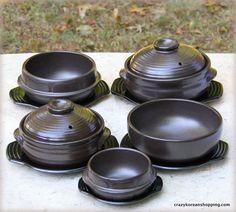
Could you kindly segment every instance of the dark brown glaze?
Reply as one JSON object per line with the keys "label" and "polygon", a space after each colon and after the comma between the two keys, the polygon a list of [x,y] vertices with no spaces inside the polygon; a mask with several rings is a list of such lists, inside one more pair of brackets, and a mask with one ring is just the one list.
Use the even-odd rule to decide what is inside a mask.
{"label": "dark brown glaze", "polygon": [[30,113],[23,118],[18,128],[15,132],[15,139],[19,142],[24,153],[33,161],[46,166],[73,166],[87,161],[92,155],[98,151],[100,143],[110,135],[110,133],[104,132],[104,120],[99,114],[92,110],[75,104],[68,100],[63,99],[51,100],[47,105],[45,105]]}
{"label": "dark brown glaze", "polygon": [[154,44],[140,50],[126,60],[124,69],[120,71],[120,76],[124,79],[126,87],[131,94],[142,101],[146,101],[161,98],[175,98],[194,99],[203,93],[210,84],[211,80],[216,76],[216,70],[212,68],[209,57],[199,50],[187,45],[179,43],[174,39],[165,38],[156,41]]}
{"label": "dark brown glaze", "polygon": [[100,74],[97,71],[95,63],[90,57],[86,55],[81,53],[63,52],[48,52],[34,55],[25,61],[22,68],[22,74],[19,76],[18,81],[19,86],[23,89],[32,100],[42,103],[46,103],[53,98],[67,98],[74,101],[83,99],[87,97],[93,93],[95,87],[101,78]]}
{"label": "dark brown glaze", "polygon": [[128,115],[128,132],[132,143],[135,148],[145,153],[152,158],[159,161],[180,163],[193,161],[203,157],[211,151],[216,146],[219,141],[222,129],[222,116],[214,109],[201,103],[189,100],[179,99],[161,99],[147,102],[134,108]]}
{"label": "dark brown glaze", "polygon": [[87,169],[83,173],[82,177],[87,186],[99,197],[105,199],[116,201],[124,201],[130,199],[132,199],[146,191],[152,184],[156,178],[156,172],[152,167],[150,159],[144,154],[136,150],[125,148],[111,148],[113,149],[104,150],[97,153],[91,157],[87,165]]}

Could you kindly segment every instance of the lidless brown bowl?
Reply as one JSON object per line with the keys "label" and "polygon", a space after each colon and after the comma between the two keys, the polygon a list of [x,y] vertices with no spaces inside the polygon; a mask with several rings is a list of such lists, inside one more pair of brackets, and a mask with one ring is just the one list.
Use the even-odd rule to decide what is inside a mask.
{"label": "lidless brown bowl", "polygon": [[128,115],[128,132],[132,143],[135,148],[143,152],[152,158],[162,162],[173,163],[182,163],[196,161],[208,154],[218,144],[222,129],[222,117],[214,108],[198,102],[190,100],[178,99],[161,99],[147,102],[134,108]]}
{"label": "lidless brown bowl", "polygon": [[91,157],[87,165],[87,169],[83,172],[82,177],[83,180],[86,184],[92,191],[95,194],[100,198],[112,201],[123,201],[133,199],[146,191],[152,184],[156,178],[156,172],[152,167],[150,159],[144,154],[136,150],[129,149],[125,148],[113,148],[104,150],[97,153]]}
{"label": "lidless brown bowl", "polygon": [[110,134],[110,133],[105,132],[104,120],[99,114],[92,110],[75,104],[68,100],[62,99],[57,99],[49,102],[48,104],[41,107],[25,116],[21,121],[18,129],[16,129],[14,135],[21,147],[23,152],[35,163],[49,167],[74,167],[87,162],[91,156],[99,150],[101,143],[105,141]]}
{"label": "lidless brown bowl", "polygon": [[18,81],[19,86],[24,90],[29,97],[37,102],[44,104],[54,98],[66,98],[75,101],[82,100],[89,96],[94,92],[94,88],[101,79],[100,75],[97,71],[95,63],[92,58],[86,55],[81,53],[63,52],[47,52],[34,55],[25,61],[22,68],[22,74],[19,76]]}
{"label": "lidless brown bowl", "polygon": [[143,48],[131,56],[126,60],[124,68],[120,72],[120,77],[123,79],[127,89],[133,96],[142,101],[147,101],[162,98],[174,98],[193,99],[203,94],[217,73],[215,69],[212,68],[210,60],[206,54],[188,45],[183,44],[174,39],[165,38],[156,41],[154,44]]}

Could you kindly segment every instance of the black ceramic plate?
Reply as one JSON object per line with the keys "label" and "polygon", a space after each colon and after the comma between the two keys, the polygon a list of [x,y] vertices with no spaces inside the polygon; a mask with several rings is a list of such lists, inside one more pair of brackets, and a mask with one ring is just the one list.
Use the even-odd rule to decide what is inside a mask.
{"label": "black ceramic plate", "polygon": [[[55,168],[56,169],[46,167],[35,163],[28,158],[22,151],[20,145],[18,144],[19,143],[15,141],[8,144],[6,152],[8,160],[11,162],[16,163],[30,167],[38,171],[49,173],[61,174],[68,173],[68,174],[72,173],[76,173],[82,171],[85,167],[86,169],[86,164],[81,164],[80,166],[73,168],[61,168],[63,169]],[[115,147],[119,147],[119,145],[116,138],[115,137],[111,135],[104,143],[101,148],[101,150]]]}
{"label": "black ceramic plate", "polygon": [[150,187],[146,192],[140,195],[134,199],[129,200],[125,201],[114,201],[110,200],[102,199],[92,192],[90,188],[85,184],[82,178],[80,178],[78,185],[79,190],[85,194],[95,198],[96,199],[102,202],[115,205],[126,205],[139,203],[139,202],[144,200],[149,197],[158,192],[162,189],[163,185],[162,179],[158,176],[157,175],[156,179]]}
{"label": "black ceramic plate", "polygon": [[[207,89],[201,96],[194,100],[206,103],[209,102],[213,101],[220,98],[223,94],[223,87],[221,83],[213,80],[210,85]],[[117,78],[113,83],[111,89],[111,93],[115,95],[119,96],[128,100],[134,103],[139,104],[143,103],[144,102],[137,99],[131,94],[130,94],[125,86],[124,81],[122,78]]]}
{"label": "black ceramic plate", "polygon": [[[94,104],[102,98],[110,93],[109,87],[108,86],[105,81],[101,80],[97,85],[95,88],[95,93],[90,97],[82,101],[74,102],[78,104],[79,104],[83,106],[90,106]],[[30,106],[36,108],[37,108],[43,105],[32,100],[28,97],[23,89],[19,87],[17,87],[12,89],[11,89],[9,93],[10,97],[14,102],[15,103],[21,105]]]}
{"label": "black ceramic plate", "polygon": [[[193,163],[177,164],[170,164],[161,162],[151,158],[153,167],[158,169],[169,170],[184,170],[197,168],[223,159],[227,153],[228,149],[228,144],[225,142],[221,140],[220,140],[216,147],[210,153],[200,160]],[[132,144],[128,135],[127,133],[123,138],[120,144],[120,147],[132,148],[135,149],[135,148]]]}

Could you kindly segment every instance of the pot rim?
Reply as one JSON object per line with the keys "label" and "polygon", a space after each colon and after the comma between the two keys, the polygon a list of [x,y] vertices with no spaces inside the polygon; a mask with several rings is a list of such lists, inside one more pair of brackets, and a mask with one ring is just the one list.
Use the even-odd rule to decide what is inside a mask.
{"label": "pot rim", "polygon": [[63,97],[79,94],[85,92],[93,88],[98,84],[101,79],[101,76],[99,72],[97,72],[96,78],[95,82],[91,85],[85,88],[74,91],[64,92],[57,92],[43,91],[37,90],[27,86],[23,81],[21,78],[21,76],[18,77],[18,84],[27,92],[32,93],[38,95],[52,97],[57,97],[63,98],[60,96],[65,96]]}
{"label": "pot rim", "polygon": [[[206,138],[218,132],[222,125],[223,121],[222,117],[218,111],[212,107],[203,103],[192,100],[176,98],[164,98],[160,99],[157,99],[145,102],[145,103],[138,105],[131,110],[128,115],[127,119],[128,125],[128,129],[130,128],[138,134],[142,136],[150,139],[155,140],[162,142],[177,142],[181,143],[191,142],[195,141],[198,142],[198,140]],[[134,111],[143,106],[152,103],[156,102],[160,102],[162,101],[173,101],[184,102],[188,102],[192,104],[196,104],[204,107],[213,112],[217,117],[219,121],[219,122],[218,126],[211,132],[205,135],[201,136],[191,139],[166,139],[152,136],[145,134],[140,131],[133,125],[131,121],[131,117]]]}
{"label": "pot rim", "polygon": [[163,78],[147,77],[135,74],[136,73],[129,70],[133,70],[129,68],[129,63],[134,54],[133,54],[126,59],[125,63],[124,67],[125,66],[126,73],[130,74],[140,79],[142,79],[148,81],[156,82],[161,81],[167,81],[167,82],[187,80],[187,79],[192,78],[198,75],[204,70],[206,69],[210,70],[212,69],[211,64],[211,62],[209,58],[205,53],[200,50],[198,50],[203,56],[204,57],[206,62],[204,67],[198,71],[193,74],[181,77],[169,78]]}
{"label": "pot rim", "polygon": [[47,140],[39,140],[42,139],[42,138],[31,135],[25,132],[24,127],[24,122],[26,118],[30,113],[24,116],[19,125],[19,128],[21,132],[22,130],[23,136],[22,134],[23,140],[24,143],[25,141],[24,137],[25,138],[26,137],[30,140],[37,143],[42,144],[54,146],[60,146],[74,144],[79,143],[83,144],[88,142],[97,136],[102,132],[104,132],[105,128],[105,125],[104,120],[100,114],[95,111],[91,109],[93,113],[94,112],[99,119],[101,123],[100,128],[93,134],[88,137],[78,140],[69,141],[65,141],[63,142],[54,140],[49,142],[50,138],[46,141]]}
{"label": "pot rim", "polygon": [[[136,192],[145,188],[145,187],[147,188],[151,186],[154,181],[155,181],[157,177],[156,173],[155,173],[152,178],[150,177],[149,181],[141,185],[130,187],[132,188],[111,188],[105,187],[98,185],[91,180],[89,179],[85,179],[82,177],[83,180],[86,181],[86,184],[91,187],[92,187],[93,190],[100,191],[109,194],[125,194],[129,192]],[[85,170],[85,172],[88,172],[88,170]],[[126,181],[122,181],[122,183],[124,182]]]}
{"label": "pot rim", "polygon": [[[132,180],[134,180],[141,177],[149,172],[153,171],[153,169],[152,164],[150,159],[145,153],[141,152],[138,150],[122,147],[116,147],[114,148],[106,149],[98,152],[93,155],[89,160],[87,164],[87,172],[91,172],[94,175],[99,178],[110,182],[115,181],[124,182]],[[103,176],[94,171],[91,167],[91,161],[98,155],[108,151],[115,151],[113,150],[130,151],[135,152],[142,155],[148,162],[148,166],[147,169],[138,175],[133,177],[131,177],[127,179],[120,180],[115,178],[111,178]]]}
{"label": "pot rim", "polygon": [[[47,52],[37,53],[25,60],[25,61],[22,66],[22,75],[23,73],[25,74],[32,78],[36,79],[40,81],[49,82],[65,82],[65,81],[69,82],[69,81],[78,79],[87,75],[96,70],[96,66],[95,62],[92,58],[85,54],[81,52],[62,51],[61,51],[51,51]],[[32,59],[38,56],[39,55],[55,54],[59,53],[60,54],[64,53],[68,54],[79,55],[84,57],[89,60],[92,64],[92,65],[91,69],[87,72],[83,74],[78,77],[77,77],[70,79],[65,80],[63,79],[50,79],[36,76],[30,73],[26,68],[27,63]]]}

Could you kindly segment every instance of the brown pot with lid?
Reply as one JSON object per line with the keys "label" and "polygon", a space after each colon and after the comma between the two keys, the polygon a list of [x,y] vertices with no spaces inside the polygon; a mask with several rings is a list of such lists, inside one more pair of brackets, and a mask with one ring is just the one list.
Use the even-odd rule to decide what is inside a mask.
{"label": "brown pot with lid", "polygon": [[180,43],[177,40],[169,38],[166,38],[155,41],[153,45],[150,45],[141,49],[127,59],[125,63],[125,67],[120,72],[120,77],[124,80],[127,90],[138,99],[143,101],[147,101],[159,98],[175,98],[194,99],[202,94],[210,84],[212,79],[216,76],[216,70],[212,68],[209,57],[201,51],[188,45]]}
{"label": "brown pot with lid", "polygon": [[21,121],[18,129],[15,130],[14,135],[26,156],[34,162],[49,167],[73,167],[87,162],[91,156],[99,150],[100,146],[110,135],[110,131],[105,128],[103,118],[96,112],[92,110],[73,103],[69,100],[61,99],[50,100],[48,104],[41,107],[25,116]]}

